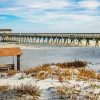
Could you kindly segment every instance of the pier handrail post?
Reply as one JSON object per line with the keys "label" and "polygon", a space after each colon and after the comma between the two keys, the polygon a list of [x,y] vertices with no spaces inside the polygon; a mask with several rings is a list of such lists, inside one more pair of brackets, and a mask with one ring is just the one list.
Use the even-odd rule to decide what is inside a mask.
{"label": "pier handrail post", "polygon": [[17,71],[20,71],[20,55],[18,55],[17,58]]}

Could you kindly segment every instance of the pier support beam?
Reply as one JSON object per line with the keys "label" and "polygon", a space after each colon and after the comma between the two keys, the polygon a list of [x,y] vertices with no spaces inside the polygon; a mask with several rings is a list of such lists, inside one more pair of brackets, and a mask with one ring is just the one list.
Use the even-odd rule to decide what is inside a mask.
{"label": "pier support beam", "polygon": [[99,42],[100,41],[96,40],[95,46],[99,46]]}
{"label": "pier support beam", "polygon": [[43,44],[45,42],[45,38],[43,38]]}
{"label": "pier support beam", "polygon": [[82,46],[82,40],[80,39],[78,39],[78,45],[80,45],[81,44]]}
{"label": "pier support beam", "polygon": [[87,39],[86,42],[86,46],[90,45],[89,44],[89,39]]}

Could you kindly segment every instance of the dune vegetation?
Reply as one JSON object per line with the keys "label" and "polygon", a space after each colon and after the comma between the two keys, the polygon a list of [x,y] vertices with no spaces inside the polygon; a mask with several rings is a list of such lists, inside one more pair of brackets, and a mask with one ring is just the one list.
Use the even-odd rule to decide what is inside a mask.
{"label": "dune vegetation", "polygon": [[0,83],[0,99],[15,100],[19,99],[29,100],[49,100],[47,99],[54,100],[83,100],[85,97],[85,100],[99,100],[100,98],[100,73],[97,73],[93,70],[88,68],[87,65],[88,63],[85,61],[75,60],[75,61],[59,63],[45,64],[39,66],[33,67],[27,70],[22,71],[10,70],[4,73],[1,73],[0,76],[1,76]]}

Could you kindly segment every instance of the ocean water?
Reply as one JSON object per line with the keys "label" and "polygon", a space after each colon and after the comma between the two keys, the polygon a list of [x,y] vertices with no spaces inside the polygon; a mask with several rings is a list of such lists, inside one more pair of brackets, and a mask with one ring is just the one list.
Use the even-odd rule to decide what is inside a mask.
{"label": "ocean water", "polygon": [[[21,69],[26,69],[39,65],[49,63],[54,63],[61,62],[74,61],[75,59],[78,60],[86,61],[90,63],[91,61],[91,64],[87,65],[91,68],[97,71],[100,71],[100,48],[98,47],[62,47],[46,46],[37,46],[37,49],[23,49],[22,52],[23,50],[23,55],[21,57]],[[14,57],[0,57],[0,63],[15,63],[16,66],[16,57],[12,58]]]}

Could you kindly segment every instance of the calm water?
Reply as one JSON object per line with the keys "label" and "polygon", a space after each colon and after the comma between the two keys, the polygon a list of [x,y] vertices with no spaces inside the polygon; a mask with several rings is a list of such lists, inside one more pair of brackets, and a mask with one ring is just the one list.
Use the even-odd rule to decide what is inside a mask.
{"label": "calm water", "polygon": [[[43,46],[42,46],[38,49],[39,48],[35,49],[23,49],[23,55],[21,57],[21,68],[24,69],[39,65],[47,63],[54,63],[58,62],[71,61],[76,60],[74,59],[81,60],[91,62],[92,64],[88,66],[98,71],[100,71],[100,48],[90,47],[52,47],[54,46],[50,47],[46,46],[47,47]],[[13,63],[13,57],[3,57],[1,58],[0,56],[0,63]],[[14,57],[14,62],[16,65],[16,57]]]}

